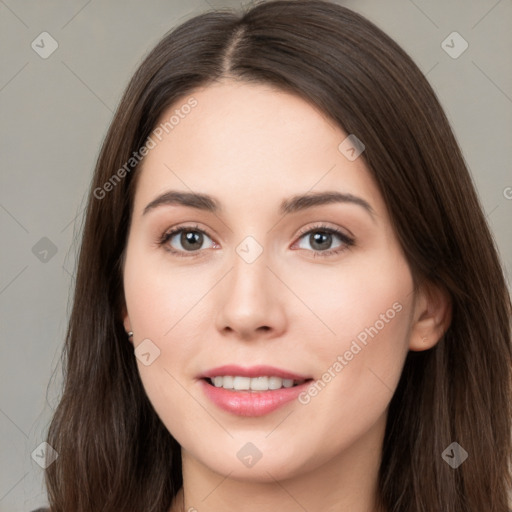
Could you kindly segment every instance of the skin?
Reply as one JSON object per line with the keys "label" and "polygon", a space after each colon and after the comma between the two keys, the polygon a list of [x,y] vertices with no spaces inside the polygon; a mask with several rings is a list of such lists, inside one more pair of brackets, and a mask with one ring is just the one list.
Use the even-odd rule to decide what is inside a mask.
{"label": "skin", "polygon": [[[267,85],[223,81],[198,90],[170,108],[161,118],[166,119],[192,95],[199,103],[146,156],[139,176],[124,263],[125,329],[134,332],[134,347],[149,338],[161,353],[148,367],[136,360],[144,387],[161,420],[182,447],[184,487],[170,510],[224,511],[292,511],[302,510],[367,512],[377,510],[377,477],[387,412],[408,351],[429,349],[436,344],[450,321],[449,300],[442,291],[429,285],[415,290],[410,269],[393,230],[384,201],[361,157],[351,162],[337,148],[348,134],[305,100]],[[307,405],[295,400],[262,417],[240,417],[220,409],[203,394],[197,376],[208,369],[225,364],[253,365],[267,364],[319,379],[349,347],[358,334],[374,324],[397,302],[402,308]],[[294,195],[321,191],[338,191],[360,197],[371,205],[374,215],[352,202],[327,204],[283,216],[277,212],[281,201]],[[202,192],[216,197],[223,209],[216,214],[180,205],[162,205],[143,214],[143,210],[156,196],[170,190]],[[183,247],[179,233],[166,243],[186,255],[179,258],[156,243],[165,231],[178,226],[198,226],[205,233],[194,249]],[[321,258],[321,251],[345,246],[336,235],[318,250],[310,232],[319,222],[355,237],[355,244],[336,254]],[[254,262],[248,264],[235,250],[249,234],[264,250]],[[263,455],[250,469],[237,458],[238,451],[250,441]]]}

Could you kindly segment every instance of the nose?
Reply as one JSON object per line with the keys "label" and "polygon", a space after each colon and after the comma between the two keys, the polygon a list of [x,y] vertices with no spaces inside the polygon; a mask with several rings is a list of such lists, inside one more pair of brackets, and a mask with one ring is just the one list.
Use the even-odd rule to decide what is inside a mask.
{"label": "nose", "polygon": [[246,341],[264,338],[268,339],[280,336],[286,328],[286,319],[284,303],[285,295],[284,287],[275,274],[275,269],[269,269],[268,260],[265,250],[255,261],[249,262],[235,253],[233,260],[233,266],[221,285],[217,297],[217,309],[216,324],[218,330],[224,335],[230,333],[240,339]]}

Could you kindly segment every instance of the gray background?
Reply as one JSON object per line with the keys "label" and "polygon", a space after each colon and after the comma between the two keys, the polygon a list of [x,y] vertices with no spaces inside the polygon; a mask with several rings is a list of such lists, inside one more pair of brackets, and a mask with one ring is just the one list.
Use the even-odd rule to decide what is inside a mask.
{"label": "gray background", "polygon": [[[170,28],[210,8],[237,7],[240,2],[227,0],[59,1],[0,0],[1,67],[0,90],[2,165],[0,197],[1,249],[0,301],[2,326],[0,400],[0,512],[28,511],[47,503],[43,485],[43,471],[30,455],[44,439],[53,408],[58,400],[61,384],[59,359],[69,313],[78,237],[86,192],[99,149],[115,108],[128,81],[145,55]],[[476,0],[469,1],[349,0],[339,2],[366,16],[384,30],[408,52],[428,78],[443,105],[463,151],[500,250],[509,283],[512,264],[512,239],[510,232],[512,197],[512,144],[512,0]],[[454,60],[440,44],[455,30],[470,44],[466,51]],[[57,50],[44,60],[31,46],[33,41],[43,47],[39,35],[47,31],[58,43]],[[448,42],[457,51],[461,41]],[[49,39],[45,39],[45,52],[50,48]]]}

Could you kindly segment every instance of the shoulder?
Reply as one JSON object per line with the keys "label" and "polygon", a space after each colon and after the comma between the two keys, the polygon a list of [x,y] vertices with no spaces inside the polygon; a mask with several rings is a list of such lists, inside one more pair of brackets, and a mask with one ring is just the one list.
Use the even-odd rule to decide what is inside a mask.
{"label": "shoulder", "polygon": [[50,509],[48,508],[39,508],[36,510],[31,511],[33,512],[50,512]]}

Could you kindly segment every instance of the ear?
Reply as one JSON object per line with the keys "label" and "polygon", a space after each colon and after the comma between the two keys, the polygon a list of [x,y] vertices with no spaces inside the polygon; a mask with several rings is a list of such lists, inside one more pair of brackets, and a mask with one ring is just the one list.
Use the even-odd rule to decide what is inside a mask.
{"label": "ear", "polygon": [[438,285],[428,282],[423,282],[420,286],[417,292],[414,305],[413,323],[411,330],[409,345],[409,349],[413,351],[420,351],[429,349],[436,345],[447,330],[451,322],[452,316],[452,303],[451,298],[447,290]]}
{"label": "ear", "polygon": [[[132,331],[131,325],[128,314],[126,306],[126,304],[125,303],[122,307],[121,316],[123,320],[123,324],[124,328],[127,333],[131,331]],[[131,338],[130,340],[128,341],[133,342]]]}

